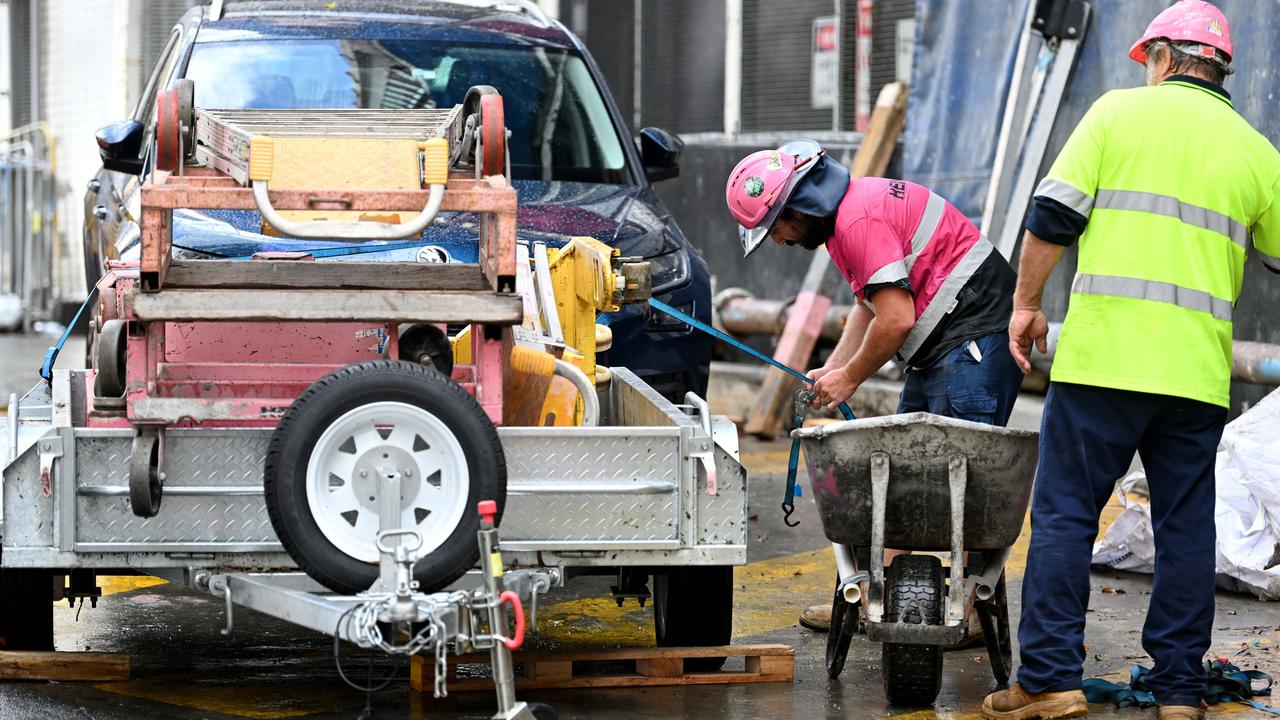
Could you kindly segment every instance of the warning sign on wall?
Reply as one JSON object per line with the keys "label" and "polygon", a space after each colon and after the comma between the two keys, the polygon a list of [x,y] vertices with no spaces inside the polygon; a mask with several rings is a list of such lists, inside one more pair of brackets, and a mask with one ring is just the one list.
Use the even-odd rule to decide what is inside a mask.
{"label": "warning sign on wall", "polygon": [[839,32],[838,19],[835,15],[815,18],[813,24],[811,82],[811,104],[813,108],[833,108],[837,101],[839,62]]}

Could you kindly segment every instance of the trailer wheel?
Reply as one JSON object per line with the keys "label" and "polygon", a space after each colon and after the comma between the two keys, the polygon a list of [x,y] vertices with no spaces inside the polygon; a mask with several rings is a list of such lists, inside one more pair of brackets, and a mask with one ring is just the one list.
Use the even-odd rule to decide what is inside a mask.
{"label": "trailer wheel", "polygon": [[[899,556],[893,560],[886,577],[886,620],[915,624],[941,625],[946,591],[942,565],[938,557],[914,554]],[[891,705],[914,707],[931,706],[941,689],[943,663],[942,646],[884,643],[882,647],[882,673],[886,697]]]}
{"label": "trailer wheel", "polygon": [[0,569],[0,650],[17,651],[50,651],[54,649],[53,638],[53,571],[45,569],[10,569]]}
{"label": "trailer wheel", "polygon": [[[733,593],[733,566],[694,566],[690,567],[673,567],[654,576],[654,613],[656,642],[659,647],[711,647],[729,645],[732,633]],[[687,671],[702,672],[718,670],[726,659],[722,657],[686,659],[684,664]]]}
{"label": "trailer wheel", "polygon": [[451,583],[476,564],[479,515],[468,511],[483,499],[496,499],[501,517],[506,491],[506,464],[496,429],[470,394],[432,368],[404,361],[378,360],[343,367],[313,383],[287,410],[270,440],[264,471],[265,499],[271,522],[286,551],[309,576],[336,592],[352,594],[368,589],[378,576],[379,470],[393,469],[401,473],[400,526],[419,530],[424,553],[413,571],[422,591],[431,592]]}

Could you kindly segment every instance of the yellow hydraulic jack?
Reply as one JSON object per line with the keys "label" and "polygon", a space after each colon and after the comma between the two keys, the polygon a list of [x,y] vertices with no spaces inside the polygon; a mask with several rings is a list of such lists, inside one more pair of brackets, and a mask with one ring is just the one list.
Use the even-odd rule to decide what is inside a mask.
{"label": "yellow hydraulic jack", "polygon": [[[551,252],[542,243],[534,243],[528,274],[519,267],[517,285],[526,295],[526,316],[522,328],[514,334],[504,385],[504,414],[506,425],[576,426],[598,422],[596,387],[610,382],[608,369],[597,365],[597,355],[609,348],[612,336],[608,327],[596,323],[597,313],[619,311],[624,303],[644,301],[651,295],[649,263],[620,258],[620,251],[590,237],[576,237],[562,247]],[[459,363],[471,344],[455,340],[455,357]]]}

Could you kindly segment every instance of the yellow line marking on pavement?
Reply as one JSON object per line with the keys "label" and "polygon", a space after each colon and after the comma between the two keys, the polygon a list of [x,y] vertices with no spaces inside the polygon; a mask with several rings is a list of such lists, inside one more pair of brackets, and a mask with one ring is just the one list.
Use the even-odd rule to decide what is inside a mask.
{"label": "yellow line marking on pavement", "polygon": [[343,686],[335,682],[333,692],[321,692],[312,686],[304,693],[282,692],[279,684],[234,682],[210,684],[198,682],[186,675],[171,675],[145,678],[126,682],[98,684],[95,688],[132,697],[179,706],[261,720],[299,717],[347,706],[351,703],[351,693]]}
{"label": "yellow line marking on pavement", "polygon": [[151,587],[167,583],[167,581],[150,575],[133,575],[129,576],[98,576],[98,584],[102,590],[102,596],[109,596]]}

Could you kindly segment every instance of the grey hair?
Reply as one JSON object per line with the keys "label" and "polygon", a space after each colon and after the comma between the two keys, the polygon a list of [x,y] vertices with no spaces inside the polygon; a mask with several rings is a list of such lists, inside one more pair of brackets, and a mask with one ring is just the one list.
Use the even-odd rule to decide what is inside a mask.
{"label": "grey hair", "polygon": [[1193,71],[1220,86],[1227,76],[1231,75],[1234,71],[1229,59],[1222,51],[1215,49],[1212,58],[1206,57],[1188,52],[1179,47],[1179,43],[1174,43],[1162,37],[1149,41],[1145,47],[1148,68],[1153,68],[1162,61],[1167,52],[1171,60],[1171,74],[1184,74],[1188,71]]}

